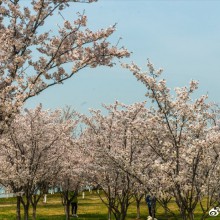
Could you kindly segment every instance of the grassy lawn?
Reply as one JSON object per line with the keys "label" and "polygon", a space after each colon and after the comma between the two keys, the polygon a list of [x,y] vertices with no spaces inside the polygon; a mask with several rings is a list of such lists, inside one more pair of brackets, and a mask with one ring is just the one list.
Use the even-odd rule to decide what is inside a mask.
{"label": "grassy lawn", "polygon": [[[101,202],[96,193],[91,194],[88,192],[86,192],[85,199],[82,199],[82,197],[79,197],[78,213],[79,217],[78,220],[107,220],[107,209]],[[47,204],[43,204],[42,199],[39,203],[37,210],[37,220],[65,220],[64,209],[61,203],[61,199],[59,194],[55,195],[48,195],[47,200]],[[16,219],[16,198],[0,198],[0,220],[12,220]],[[128,213],[127,220],[136,220],[136,213],[135,202],[129,207]],[[171,220],[174,218],[170,217],[169,218],[165,217],[163,208],[157,205],[157,219],[162,220]],[[146,220],[148,214],[147,207],[144,200],[141,205],[141,220]],[[199,206],[195,212],[196,219],[200,220],[201,212]],[[171,202],[169,207],[177,213],[177,208],[174,202]],[[220,215],[216,217],[208,217],[207,220],[220,220]],[[32,210],[30,208],[30,215]]]}

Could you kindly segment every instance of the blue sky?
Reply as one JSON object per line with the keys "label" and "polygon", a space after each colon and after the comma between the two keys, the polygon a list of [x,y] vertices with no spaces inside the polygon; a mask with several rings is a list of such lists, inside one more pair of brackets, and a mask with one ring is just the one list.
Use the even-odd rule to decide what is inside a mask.
{"label": "blue sky", "polygon": [[[100,0],[96,3],[90,4],[72,4],[70,8],[63,14],[66,19],[73,19],[77,11],[82,12],[84,8],[88,19],[88,27],[94,30],[108,26],[117,23],[117,31],[111,39],[112,44],[117,43],[118,38],[122,37],[120,44],[126,46],[132,53],[131,57],[122,61],[129,64],[132,60],[144,69],[145,69],[147,57],[159,68],[161,67],[165,70],[163,76],[171,88],[183,86],[187,85],[191,79],[195,79],[200,82],[200,86],[197,96],[208,93],[211,101],[220,102],[220,61],[220,1],[187,0],[183,1],[175,0],[171,1],[165,0]],[[102,103],[112,103],[116,100],[129,104],[145,100],[144,95],[146,91],[140,82],[137,81],[129,71],[122,68],[117,64],[114,68],[100,67],[93,69],[86,69],[80,72],[71,79],[62,85],[56,86],[45,91],[36,97],[32,98],[26,103],[26,107],[31,108],[35,107],[38,103],[42,103],[44,108],[61,108],[66,105],[70,105],[78,111],[83,113],[87,113],[89,108],[100,108]],[[53,18],[46,26],[52,29],[55,27]],[[62,22],[61,17],[56,15],[56,22]],[[26,4],[27,0],[22,2]]]}

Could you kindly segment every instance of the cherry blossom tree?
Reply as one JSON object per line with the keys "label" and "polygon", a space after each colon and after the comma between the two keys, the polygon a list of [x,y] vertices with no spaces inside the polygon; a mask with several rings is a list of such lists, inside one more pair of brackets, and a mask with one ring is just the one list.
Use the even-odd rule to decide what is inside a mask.
{"label": "cherry blossom tree", "polygon": [[[28,99],[40,93],[50,87],[61,83],[70,78],[81,70],[87,67],[94,68],[101,65],[112,67],[114,64],[113,58],[121,58],[129,56],[129,52],[122,47],[118,48],[118,44],[112,45],[108,41],[109,36],[113,34],[115,30],[115,25],[97,31],[93,31],[87,28],[87,18],[85,14],[78,13],[78,18],[74,21],[69,21],[64,18],[63,26],[54,26],[53,30],[47,30],[46,22],[57,12],[63,18],[62,12],[68,7],[75,3],[91,3],[97,0],[31,0],[27,7],[23,7],[20,0],[1,0],[0,3],[0,103],[0,112],[1,134],[10,122],[13,116],[23,104]],[[72,71],[65,67],[68,63],[72,64]]]}
{"label": "cherry blossom tree", "polygon": [[[150,109],[152,117],[149,117],[144,130],[141,134],[145,139],[148,148],[144,157],[152,158],[147,169],[151,171],[151,176],[147,178],[151,185],[150,189],[157,193],[168,193],[175,198],[176,203],[179,207],[181,218],[193,220],[195,208],[199,201],[206,197],[210,198],[211,192],[216,196],[211,197],[216,199],[220,189],[217,183],[219,181],[220,161],[219,156],[220,150],[219,146],[220,137],[219,128],[216,124],[216,118],[218,117],[212,109],[214,108],[213,104],[207,103],[207,96],[202,96],[194,101],[191,97],[199,85],[196,81],[191,81],[189,87],[175,88],[175,95],[172,94],[166,84],[165,80],[160,78],[162,70],[156,70],[152,64],[148,61],[149,72],[143,71],[135,64],[123,65],[133,73],[135,77],[145,85],[147,90],[146,97],[155,103]],[[143,174],[142,178],[136,171],[136,175],[142,183],[146,182]],[[138,168],[139,164],[144,164],[140,157],[138,165],[134,170]],[[154,187],[159,183],[161,187]],[[206,213],[209,208],[209,204],[205,211]]]}
{"label": "cherry blossom tree", "polygon": [[77,196],[80,189],[84,186],[87,179],[87,165],[89,162],[89,157],[85,157],[78,144],[79,128],[77,127],[78,123],[78,119],[75,111],[70,108],[72,107],[68,107],[63,110],[61,120],[62,124],[67,121],[71,121],[75,123],[71,134],[72,138],[69,144],[63,149],[62,158],[61,168],[57,177],[54,182],[54,186],[58,187],[62,190],[60,192],[62,199],[62,203],[65,209],[66,220],[70,220],[70,206],[75,196]]}
{"label": "cherry blossom tree", "polygon": [[[141,117],[144,117],[147,111],[144,106],[144,103],[127,106],[121,103],[116,102],[115,104],[108,106],[104,106],[108,112],[107,116],[102,115],[101,111],[91,111],[92,115],[91,117],[81,116],[81,120],[85,123],[87,127],[81,136],[81,142],[84,146],[85,152],[92,158],[91,175],[90,181],[95,183],[103,189],[103,194],[99,195],[102,201],[109,209],[109,214],[112,213],[117,220],[125,220],[128,208],[133,199],[134,194],[137,189],[137,185],[131,176],[122,169],[119,168],[117,163],[114,163],[114,159],[124,162],[124,163],[121,167],[125,164],[131,167],[137,156],[138,158],[137,145],[142,144],[139,140],[139,133],[137,133],[135,129],[141,123]],[[123,156],[123,159],[118,159]]]}
{"label": "cherry blossom tree", "polygon": [[61,112],[57,110],[53,112],[45,111],[44,112],[40,106],[33,110],[25,110],[27,112],[16,116],[15,120],[12,123],[7,133],[1,136],[0,142],[2,147],[0,158],[0,181],[2,185],[10,190],[17,195],[17,219],[21,219],[20,212],[20,203],[22,203],[24,210],[24,218],[25,220],[29,219],[29,209],[31,203],[33,207],[33,219],[36,219],[36,211],[37,203],[41,197],[50,186],[52,186],[56,178],[62,167],[63,158],[62,157],[65,149],[72,141],[72,129],[74,128],[74,124],[70,121],[60,122]]}

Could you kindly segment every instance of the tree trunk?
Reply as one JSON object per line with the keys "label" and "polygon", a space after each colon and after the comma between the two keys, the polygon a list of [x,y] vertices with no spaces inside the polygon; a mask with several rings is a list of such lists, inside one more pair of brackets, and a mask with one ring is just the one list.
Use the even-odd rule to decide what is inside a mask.
{"label": "tree trunk", "polygon": [[164,213],[165,211],[164,215],[165,213],[165,218],[168,219],[168,211],[167,213],[168,204],[166,202],[164,205]]}
{"label": "tree trunk", "polygon": [[31,197],[32,212],[32,219],[35,220],[36,220],[36,212],[38,203],[42,196],[42,194],[36,195],[36,194]]}
{"label": "tree trunk", "polygon": [[35,204],[31,206],[34,206],[32,207],[33,209],[32,216],[32,220],[36,220],[36,213],[37,205]]}
{"label": "tree trunk", "polygon": [[70,206],[69,202],[66,202],[65,207],[66,220],[70,220]]}
{"label": "tree trunk", "polygon": [[108,208],[108,220],[111,220],[111,208]]}
{"label": "tree trunk", "polygon": [[194,220],[194,215],[193,211],[189,213],[188,214],[189,220]]}
{"label": "tree trunk", "polygon": [[114,215],[116,220],[125,220],[126,218],[126,213],[116,213],[118,214],[114,213],[116,214]]}
{"label": "tree trunk", "polygon": [[119,209],[115,210],[113,209],[112,211],[114,215],[115,219],[116,220],[125,220],[127,215],[127,207],[122,207],[122,203],[119,211]]}
{"label": "tree trunk", "polygon": [[156,219],[155,218],[156,213],[156,209],[155,205],[152,205],[151,209],[152,213],[152,220]]}
{"label": "tree trunk", "polygon": [[125,220],[127,215],[128,203],[126,202],[125,204],[121,204],[122,209],[121,210],[121,215],[120,220]]}
{"label": "tree trunk", "polygon": [[137,215],[137,219],[140,219],[140,201],[137,201],[136,199],[136,203]]}
{"label": "tree trunk", "polygon": [[186,213],[181,213],[182,220],[187,220],[187,216]]}
{"label": "tree trunk", "polygon": [[125,212],[126,213],[122,213],[120,219],[121,220],[125,220],[126,218],[127,213]]}
{"label": "tree trunk", "polygon": [[17,201],[16,214],[16,218],[17,220],[21,220],[21,208],[20,210],[21,202],[21,196],[17,196]]}
{"label": "tree trunk", "polygon": [[115,213],[114,216],[115,216],[115,220],[121,220],[121,214],[119,213]]}
{"label": "tree trunk", "polygon": [[207,212],[203,212],[203,214],[200,219],[201,220],[205,220],[209,215],[208,216]]}
{"label": "tree trunk", "polygon": [[24,220],[28,220],[29,218],[29,203],[28,201],[26,205],[24,205]]}

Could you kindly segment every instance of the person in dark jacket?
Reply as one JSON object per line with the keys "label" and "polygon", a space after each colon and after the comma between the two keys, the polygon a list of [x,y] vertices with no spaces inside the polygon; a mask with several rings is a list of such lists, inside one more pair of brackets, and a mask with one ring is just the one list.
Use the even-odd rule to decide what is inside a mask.
{"label": "person in dark jacket", "polygon": [[156,200],[155,196],[152,196],[152,197],[149,195],[147,195],[145,199],[146,203],[148,207],[149,216],[154,217],[155,217],[156,202]]}
{"label": "person in dark jacket", "polygon": [[73,193],[72,195],[73,197],[71,203],[72,209],[71,210],[72,216],[77,217],[78,217],[77,213],[78,203],[77,193]]}

